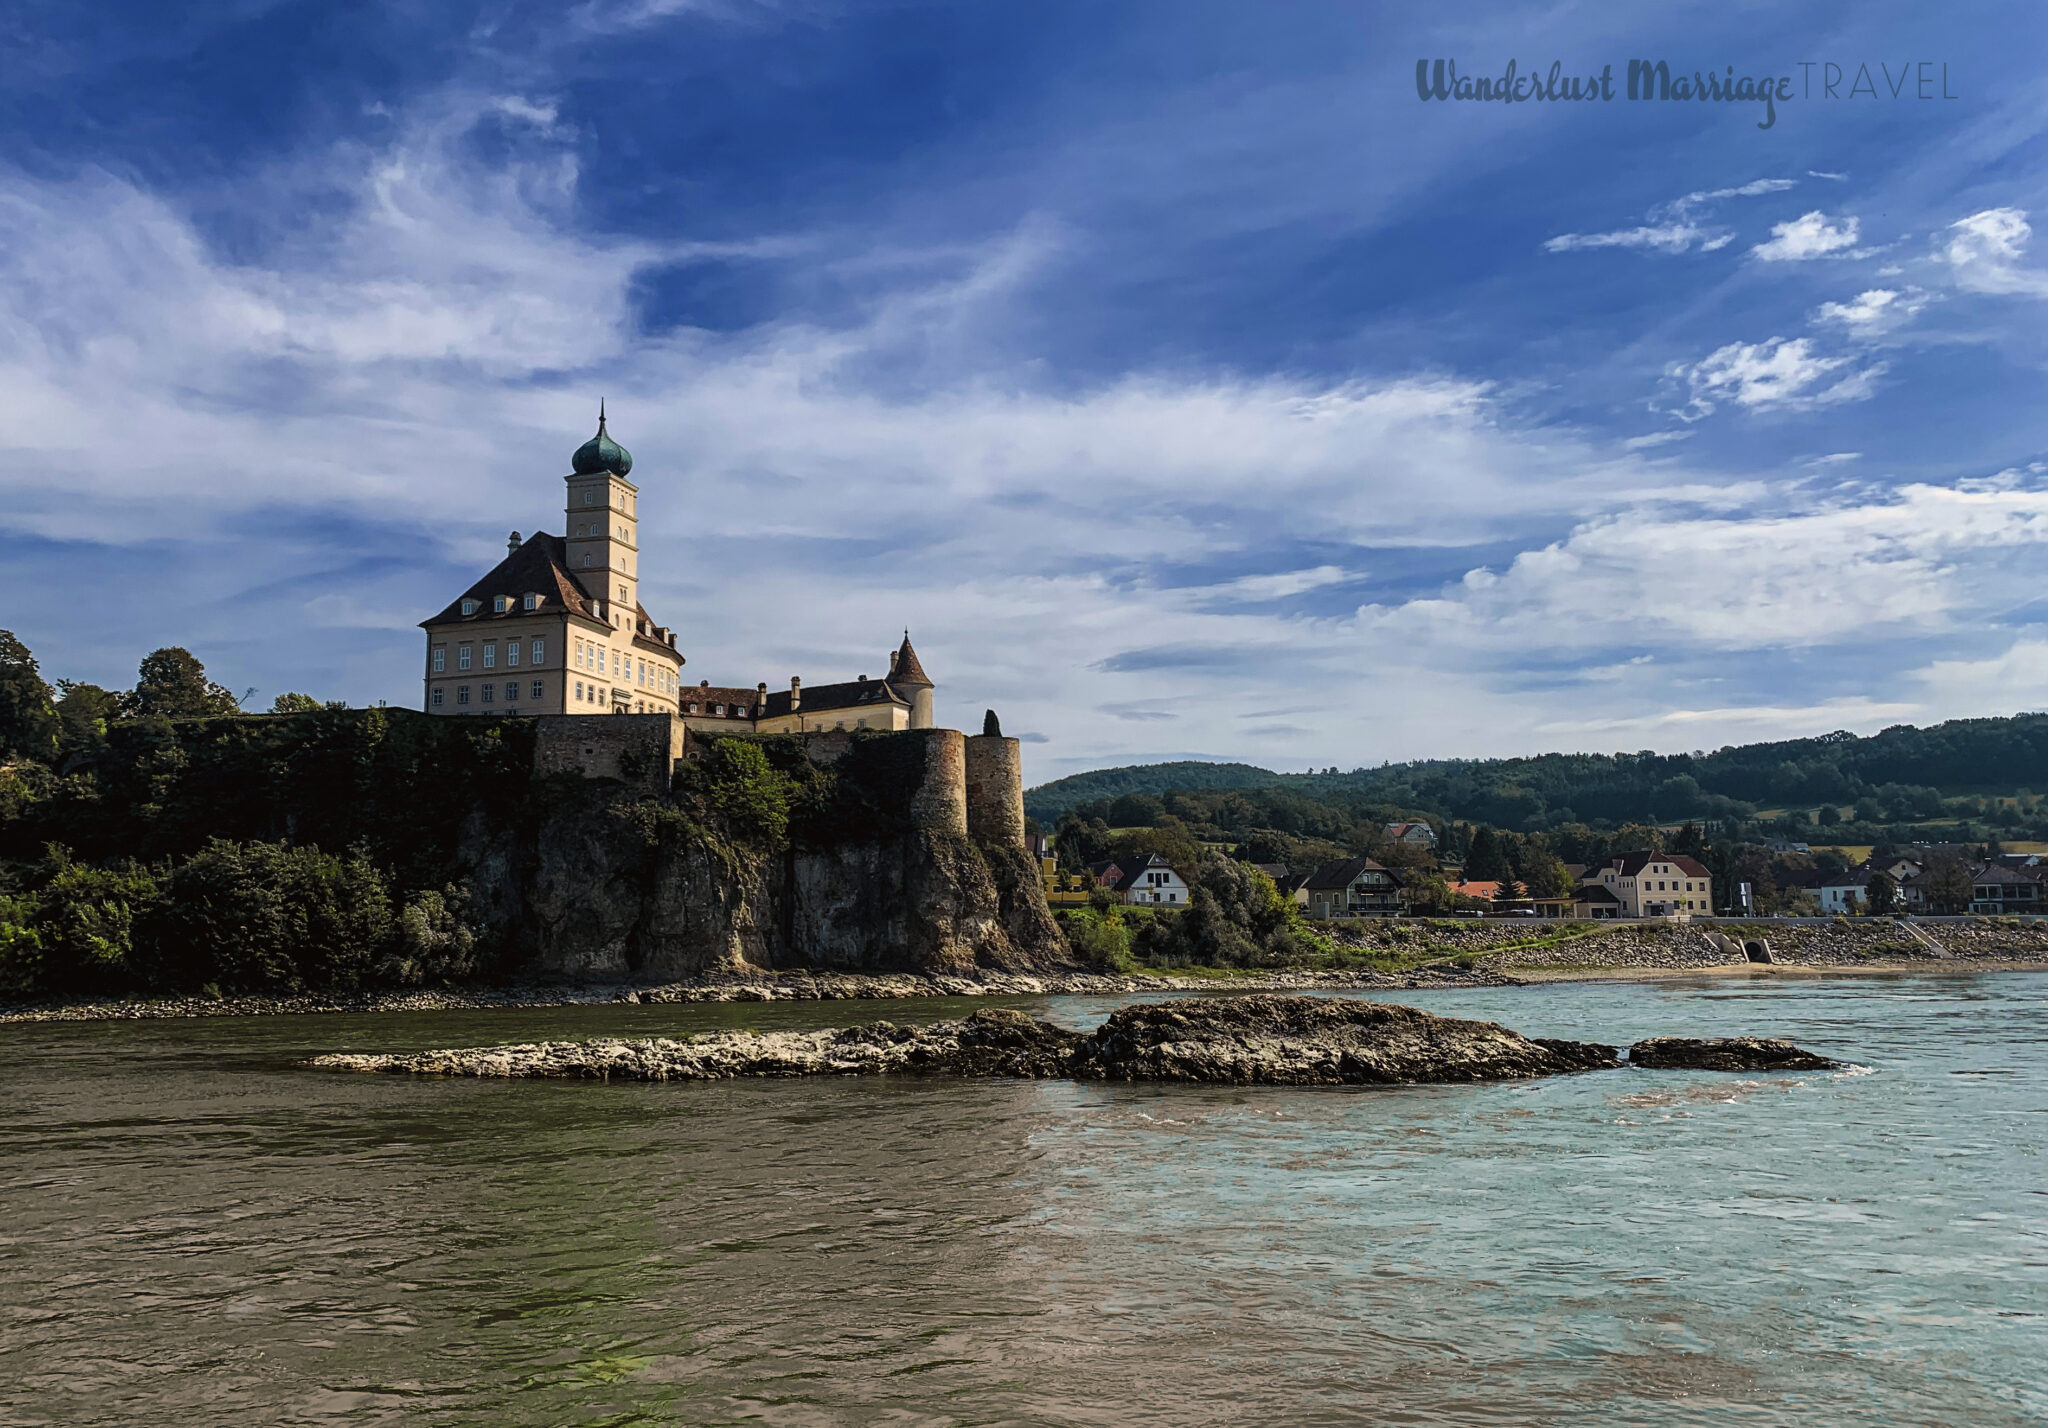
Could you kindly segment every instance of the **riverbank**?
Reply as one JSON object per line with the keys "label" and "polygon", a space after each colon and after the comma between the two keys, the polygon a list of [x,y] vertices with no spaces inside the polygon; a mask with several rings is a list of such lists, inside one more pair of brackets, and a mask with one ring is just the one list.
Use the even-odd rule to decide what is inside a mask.
{"label": "riverbank", "polygon": [[1579,981],[1652,981],[1694,977],[1769,978],[1945,972],[2048,972],[2048,947],[2009,945],[1994,937],[1957,936],[1947,927],[1941,953],[1897,934],[1875,937],[1825,926],[1788,929],[1756,924],[1772,951],[1771,965],[1731,959],[1695,930],[1677,927],[1618,927],[1551,939],[1531,938],[1531,928],[1459,928],[1450,948],[1391,944],[1381,956],[1414,958],[1415,966],[1329,970],[1192,968],[1124,975],[1086,972],[960,976],[740,971],[660,984],[519,984],[340,994],[212,997],[199,995],[0,1004],[0,1024],[17,1023],[547,1008],[561,1006],[1020,997],[1217,991],[1286,993],[1505,987]]}

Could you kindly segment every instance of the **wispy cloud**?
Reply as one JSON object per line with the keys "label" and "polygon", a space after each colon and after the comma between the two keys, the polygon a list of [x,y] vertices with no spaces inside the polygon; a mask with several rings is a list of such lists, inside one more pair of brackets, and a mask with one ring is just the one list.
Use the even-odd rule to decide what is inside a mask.
{"label": "wispy cloud", "polygon": [[1696,246],[1702,252],[1716,251],[1733,241],[1733,231],[1706,225],[1701,211],[1722,200],[1784,191],[1796,186],[1796,180],[1761,178],[1739,186],[1691,192],[1650,212],[1644,225],[1604,232],[1560,234],[1546,241],[1545,250],[1553,253],[1606,248],[1644,248],[1667,253],[1682,253]]}
{"label": "wispy cloud", "polygon": [[1811,315],[1815,324],[1835,324],[1857,338],[1869,338],[1902,326],[1920,312],[1931,300],[1929,295],[1917,289],[1904,290],[1879,288],[1866,290],[1847,302],[1825,302]]}

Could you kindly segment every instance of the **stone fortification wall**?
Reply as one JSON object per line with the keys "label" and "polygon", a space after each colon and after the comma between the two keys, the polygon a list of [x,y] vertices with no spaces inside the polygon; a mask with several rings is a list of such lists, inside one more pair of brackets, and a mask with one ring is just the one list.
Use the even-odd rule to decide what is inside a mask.
{"label": "stone fortification wall", "polygon": [[1020,741],[999,735],[983,735],[965,738],[965,795],[967,832],[976,839],[1022,850],[1026,844]]}
{"label": "stone fortification wall", "polygon": [[662,713],[623,715],[545,715],[535,718],[534,771],[536,775],[579,774],[587,778],[616,779],[642,791],[666,792],[675,762],[684,757],[688,731],[682,721]]}

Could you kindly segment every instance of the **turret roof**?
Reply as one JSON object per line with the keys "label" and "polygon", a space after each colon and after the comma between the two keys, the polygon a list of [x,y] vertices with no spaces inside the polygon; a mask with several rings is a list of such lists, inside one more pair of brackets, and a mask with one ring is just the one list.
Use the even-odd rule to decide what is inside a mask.
{"label": "turret roof", "polygon": [[896,654],[888,678],[895,683],[912,686],[933,687],[932,682],[924,672],[906,630],[903,641]]}

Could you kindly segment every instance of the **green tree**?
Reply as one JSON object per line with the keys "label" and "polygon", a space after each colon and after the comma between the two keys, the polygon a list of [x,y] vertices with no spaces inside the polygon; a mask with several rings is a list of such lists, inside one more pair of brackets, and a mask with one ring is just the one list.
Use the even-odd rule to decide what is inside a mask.
{"label": "green tree", "polygon": [[1490,826],[1482,825],[1474,831],[1463,869],[1463,876],[1466,881],[1495,881],[1511,877],[1512,871],[1502,837]]}
{"label": "green tree", "polygon": [[291,714],[315,712],[323,707],[322,703],[311,695],[295,692],[287,692],[278,695],[273,701],[270,713],[279,714]]}
{"label": "green tree", "polygon": [[791,779],[773,768],[759,744],[740,738],[719,739],[699,767],[697,784],[709,812],[722,821],[735,837],[773,845],[785,839],[796,789]]}
{"label": "green tree", "polygon": [[58,753],[59,722],[51,690],[43,680],[33,654],[11,631],[0,630],[0,758],[25,757],[47,762]]}
{"label": "green tree", "polygon": [[1574,884],[1563,862],[1554,855],[1547,852],[1533,849],[1525,860],[1524,880],[1528,896],[1535,898],[1555,898],[1569,895],[1573,890]]}
{"label": "green tree", "polygon": [[1870,916],[1891,916],[1899,910],[1898,884],[1888,872],[1878,872],[1867,885],[1867,909]]}
{"label": "green tree", "polygon": [[1972,881],[1970,868],[1959,857],[1944,853],[1930,858],[1917,882],[1931,911],[1937,913],[1959,913],[1966,910],[1971,896]]}
{"label": "green tree", "polygon": [[60,727],[60,749],[65,756],[96,751],[106,746],[108,725],[120,717],[123,695],[89,683],[60,680],[58,684],[59,696],[56,706]]}
{"label": "green tree", "polygon": [[137,686],[127,700],[135,716],[171,718],[221,716],[239,713],[239,703],[229,689],[208,680],[203,664],[187,650],[180,647],[168,647],[154,651],[143,659],[139,668]]}

